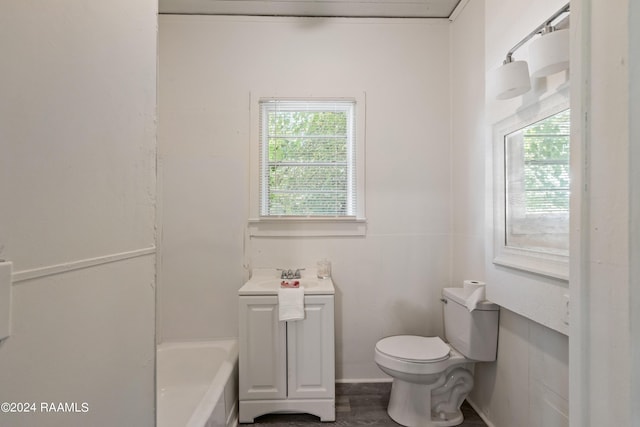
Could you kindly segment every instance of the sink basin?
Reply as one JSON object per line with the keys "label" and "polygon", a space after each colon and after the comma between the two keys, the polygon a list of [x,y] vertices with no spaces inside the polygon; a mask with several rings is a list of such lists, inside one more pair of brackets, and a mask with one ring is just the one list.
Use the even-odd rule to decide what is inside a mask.
{"label": "sink basin", "polygon": [[310,289],[318,286],[318,281],[305,278],[299,279],[268,279],[257,283],[258,287],[269,289],[275,288],[276,289],[280,288],[281,282],[284,281],[291,283],[298,281],[301,287],[303,287],[306,289]]}

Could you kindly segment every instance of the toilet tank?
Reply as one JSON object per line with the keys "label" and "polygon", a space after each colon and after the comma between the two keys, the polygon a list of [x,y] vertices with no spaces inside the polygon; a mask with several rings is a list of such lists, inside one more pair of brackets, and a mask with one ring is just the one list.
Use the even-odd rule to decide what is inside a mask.
{"label": "toilet tank", "polygon": [[442,294],[444,317],[445,339],[458,351],[469,359],[480,361],[492,361],[496,360],[499,320],[499,306],[488,301],[478,303],[477,308],[470,312],[465,305],[465,301],[473,290],[462,288],[444,288]]}

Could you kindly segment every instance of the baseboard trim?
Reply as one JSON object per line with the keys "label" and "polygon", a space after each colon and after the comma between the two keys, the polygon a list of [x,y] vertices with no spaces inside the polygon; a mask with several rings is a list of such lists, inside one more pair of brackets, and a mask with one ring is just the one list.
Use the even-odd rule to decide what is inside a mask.
{"label": "baseboard trim", "polygon": [[470,405],[485,423],[488,427],[495,427],[495,426],[480,409],[479,405],[477,405],[471,400],[467,397],[467,401]]}
{"label": "baseboard trim", "polygon": [[335,383],[343,383],[347,384],[352,383],[386,383],[391,382],[394,380],[391,378],[376,378],[372,379],[370,378],[362,379],[354,378],[356,379],[346,378],[348,379],[342,378],[344,379],[336,379]]}

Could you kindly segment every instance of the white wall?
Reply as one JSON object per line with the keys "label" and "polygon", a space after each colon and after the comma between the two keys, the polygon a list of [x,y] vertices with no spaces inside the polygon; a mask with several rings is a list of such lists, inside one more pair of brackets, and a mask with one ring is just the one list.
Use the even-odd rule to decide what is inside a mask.
{"label": "white wall", "polygon": [[485,280],[486,198],[492,195],[486,191],[484,158],[486,150],[485,135],[486,127],[484,109],[485,105],[484,50],[484,0],[475,0],[467,4],[461,13],[451,25],[451,149],[452,165],[451,169],[452,189],[452,254],[451,275],[453,283],[459,285],[465,279]]}
{"label": "white wall", "polygon": [[[640,258],[640,143],[640,122],[636,120],[629,120],[630,160],[629,164],[630,172],[629,178],[630,188],[630,248],[629,256],[631,260]],[[630,402],[640,402],[640,263],[630,263],[630,320],[631,369],[630,376],[631,381]],[[640,24],[640,4],[636,2],[629,2],[629,99],[629,117],[640,117]],[[631,419],[635,420],[640,419],[640,405],[633,405],[631,409]]]}
{"label": "white wall", "polygon": [[580,319],[579,325],[572,321],[571,360],[572,426],[623,425],[636,425],[638,408],[638,367],[636,330],[638,312],[637,287],[637,249],[638,235],[637,222],[638,193],[637,180],[637,131],[637,90],[632,78],[637,72],[637,38],[638,17],[634,2],[622,1],[609,4],[585,1],[579,3],[578,15],[581,28],[577,41],[584,64],[578,71],[584,85],[581,89],[581,119],[587,117],[586,124],[581,120],[579,145],[584,158],[588,159],[583,176],[582,223],[574,242],[582,249],[580,262],[572,271],[572,296],[579,296],[575,309]]}
{"label": "white wall", "polygon": [[[231,17],[160,16],[160,150],[162,189],[161,334],[163,341],[237,335],[237,290],[248,276],[242,267],[291,267],[315,265],[316,260],[326,257],[333,262],[333,275],[337,291],[336,329],[337,337],[337,378],[383,378],[373,361],[374,342],[386,335],[401,333],[441,334],[440,289],[450,284],[450,186],[449,27],[447,21],[411,20],[253,18]],[[251,91],[284,95],[324,93],[348,96],[366,91],[366,196],[367,236],[353,238],[254,238],[243,240],[248,216],[248,175],[250,132],[249,96]]]}
{"label": "white wall", "polygon": [[[63,1],[35,3],[9,0],[0,3],[0,48],[3,58],[0,94],[0,257],[14,262],[13,309],[13,335],[0,344],[0,401],[37,402],[36,414],[0,414],[0,425],[25,425],[106,426],[123,425],[152,426],[154,422],[154,274],[155,144],[156,2],[123,0],[104,2]],[[87,402],[88,413],[47,414],[39,412],[39,402]]]}
{"label": "white wall", "polygon": [[[452,184],[454,217],[453,234],[452,277],[455,283],[467,277],[475,277],[488,281],[490,298],[506,305],[502,293],[496,292],[495,286],[510,287],[518,293],[521,286],[553,286],[566,290],[567,285],[506,269],[498,269],[490,262],[493,258],[492,139],[490,131],[492,124],[513,113],[521,106],[521,98],[511,102],[496,103],[490,99],[490,93],[483,71],[490,72],[512,46],[561,6],[549,2],[484,0],[469,2],[452,26],[452,149],[453,155]],[[568,340],[566,336],[503,306],[501,313],[497,362],[477,364],[475,372],[475,386],[469,398],[476,409],[494,426],[534,426],[543,427],[568,425]],[[542,315],[549,310],[539,309],[531,313],[525,310],[525,314]],[[559,324],[561,320],[558,315],[553,324]],[[519,299],[524,305],[527,301],[524,296]]]}

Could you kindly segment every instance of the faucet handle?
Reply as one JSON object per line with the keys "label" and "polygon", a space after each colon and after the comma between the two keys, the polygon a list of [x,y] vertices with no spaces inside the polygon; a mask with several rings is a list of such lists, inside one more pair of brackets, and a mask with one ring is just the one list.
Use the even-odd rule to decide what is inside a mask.
{"label": "faucet handle", "polygon": [[301,271],[306,269],[304,268],[299,268],[295,271],[293,279],[294,278],[297,279],[301,278]]}

